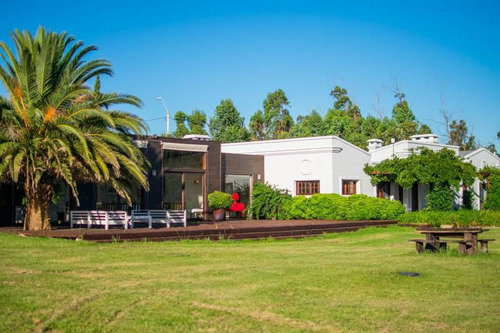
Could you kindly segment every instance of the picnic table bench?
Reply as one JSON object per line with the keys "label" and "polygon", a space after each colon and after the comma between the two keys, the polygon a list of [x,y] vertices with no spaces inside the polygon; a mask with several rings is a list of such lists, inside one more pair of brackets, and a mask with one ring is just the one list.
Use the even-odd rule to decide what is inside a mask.
{"label": "picnic table bench", "polygon": [[426,235],[426,239],[412,239],[408,241],[416,243],[416,252],[420,253],[427,249],[432,251],[443,250],[447,249],[447,243],[458,243],[459,249],[459,254],[475,254],[478,250],[478,243],[480,243],[481,251],[485,253],[488,252],[488,242],[495,240],[493,239],[478,239],[478,235],[483,232],[487,231],[490,229],[474,228],[420,228],[415,231]]}

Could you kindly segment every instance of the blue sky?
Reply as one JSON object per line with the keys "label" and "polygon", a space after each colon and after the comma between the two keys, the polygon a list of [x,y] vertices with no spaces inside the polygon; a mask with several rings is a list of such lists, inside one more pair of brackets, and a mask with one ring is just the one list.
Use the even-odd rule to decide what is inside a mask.
{"label": "blue sky", "polygon": [[[364,115],[378,115],[380,109],[389,117],[395,101],[393,90],[395,78],[418,119],[427,124],[438,134],[443,134],[440,93],[444,96],[446,108],[456,119],[464,119],[481,144],[499,143],[495,135],[500,128],[500,4],[496,1],[460,1],[240,1],[236,2],[208,1],[146,1],[140,2],[110,1],[63,2],[39,1],[10,2],[3,4],[4,18],[0,23],[0,40],[10,41],[9,33],[15,28],[34,31],[40,24],[53,31],[67,31],[86,43],[99,46],[95,56],[109,59],[113,62],[114,78],[102,79],[102,90],[135,94],[144,101],[143,109],[131,110],[147,120],[164,116],[164,108],[156,96],[163,96],[172,114],[179,109],[189,113],[195,108],[204,110],[210,118],[221,99],[231,98],[247,122],[255,111],[262,108],[262,102],[268,93],[279,88],[284,90],[291,104],[292,116],[304,115],[315,109],[324,114],[334,103],[328,92],[337,84],[347,89],[352,100],[359,105]],[[148,121],[151,133],[165,132],[165,120]]]}

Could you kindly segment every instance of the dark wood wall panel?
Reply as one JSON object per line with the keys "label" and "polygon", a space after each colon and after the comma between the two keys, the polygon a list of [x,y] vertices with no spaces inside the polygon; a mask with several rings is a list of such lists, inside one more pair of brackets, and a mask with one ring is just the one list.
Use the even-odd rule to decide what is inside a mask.
{"label": "dark wood wall panel", "polygon": [[221,185],[224,189],[225,175],[229,174],[236,175],[252,175],[253,182],[258,181],[265,182],[264,165],[264,156],[259,155],[255,155],[233,154],[224,153],[222,156],[222,174]]}

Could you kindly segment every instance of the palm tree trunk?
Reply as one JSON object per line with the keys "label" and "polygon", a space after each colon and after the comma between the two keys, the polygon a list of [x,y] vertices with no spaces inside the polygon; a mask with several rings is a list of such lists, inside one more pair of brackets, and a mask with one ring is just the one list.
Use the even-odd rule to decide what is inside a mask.
{"label": "palm tree trunk", "polygon": [[26,206],[26,212],[24,224],[24,230],[49,230],[51,229],[49,212],[52,195],[52,188],[50,184],[37,184],[34,186],[30,186],[29,182],[26,182],[25,187],[25,193],[27,201]]}

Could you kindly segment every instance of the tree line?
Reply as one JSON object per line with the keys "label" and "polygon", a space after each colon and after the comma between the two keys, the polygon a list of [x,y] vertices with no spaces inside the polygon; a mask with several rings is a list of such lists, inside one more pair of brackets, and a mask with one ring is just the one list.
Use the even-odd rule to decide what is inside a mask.
{"label": "tree line", "polygon": [[[180,110],[176,112],[174,118],[176,125],[174,136],[180,138],[187,134],[210,134],[213,139],[224,143],[265,140],[335,135],[352,143],[366,150],[366,141],[373,138],[381,139],[385,145],[390,143],[393,138],[397,141],[409,139],[412,135],[433,133],[429,126],[419,121],[411,109],[405,95],[396,85],[395,94],[395,103],[390,117],[381,115],[377,117],[370,115],[364,117],[358,105],[352,101],[346,89],[338,85],[329,93],[333,100],[333,106],[327,110],[324,116],[314,109],[307,115],[300,115],[294,120],[289,111],[290,103],[283,89],[268,93],[263,102],[262,108],[252,115],[247,127],[243,118],[231,99],[223,99],[216,108],[213,117],[208,120],[206,115],[203,111],[195,110],[189,115]],[[469,150],[476,149],[478,145],[474,136],[469,130],[464,119],[449,119],[448,115],[444,113],[447,118],[445,123],[448,139],[447,144],[459,146],[461,150]],[[488,148],[496,152],[495,147],[492,143]]]}

